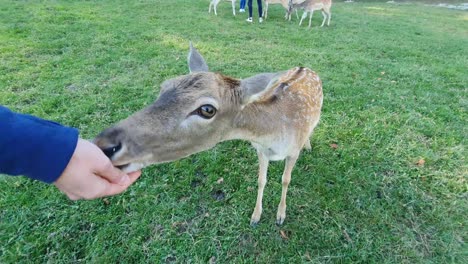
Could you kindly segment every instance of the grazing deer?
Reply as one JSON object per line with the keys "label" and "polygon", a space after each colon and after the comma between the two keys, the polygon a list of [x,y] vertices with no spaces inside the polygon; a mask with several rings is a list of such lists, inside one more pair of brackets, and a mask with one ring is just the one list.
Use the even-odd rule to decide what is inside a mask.
{"label": "grazing deer", "polygon": [[311,27],[311,23],[313,12],[316,10],[320,10],[322,11],[323,19],[321,26],[322,28],[324,24],[328,17],[327,26],[329,26],[331,17],[331,12],[332,0],[307,0],[301,3],[296,4],[293,0],[290,0],[289,5],[289,9],[288,13],[289,19],[290,21],[290,13],[291,13],[293,9],[303,9],[304,11],[300,21],[299,26],[301,26],[303,19],[307,17],[307,13],[309,12],[310,14],[309,23],[308,27],[310,28]]}
{"label": "grazing deer", "polygon": [[[213,9],[216,16],[217,14],[217,6],[221,0],[211,0],[209,6],[209,13],[211,13],[211,9],[213,5]],[[236,15],[235,8],[235,4],[236,0],[227,0],[225,1],[230,1],[232,4],[233,15],[235,16]]]}
{"label": "grazing deer", "polygon": [[[263,15],[264,19],[266,20],[268,12],[268,8],[270,4],[281,4],[284,8],[286,10],[285,19],[287,19],[290,17],[290,13],[288,12],[289,8],[289,2],[292,0],[264,0],[265,4],[265,7]],[[305,0],[294,0],[294,3],[298,3]],[[296,11],[296,16],[298,19],[297,9]]]}
{"label": "grazing deer", "polygon": [[323,98],[321,81],[316,73],[307,68],[299,67],[276,73],[263,73],[242,80],[236,79],[217,73],[208,71],[208,67],[204,59],[190,43],[188,62],[190,73],[164,82],[161,86],[159,98],[152,104],[102,132],[94,141],[112,161],[114,165],[127,172],[138,170],[148,165],[172,161],[209,149],[222,141],[241,139],[250,141],[257,151],[259,160],[258,193],[256,205],[251,218],[251,225],[257,224],[261,217],[263,192],[267,181],[267,169],[270,161],[286,160],[282,181],[282,193],[277,215],[277,223],[282,224],[286,216],[286,194],[291,177],[291,173],[302,148],[310,149],[310,137],[319,120]]}

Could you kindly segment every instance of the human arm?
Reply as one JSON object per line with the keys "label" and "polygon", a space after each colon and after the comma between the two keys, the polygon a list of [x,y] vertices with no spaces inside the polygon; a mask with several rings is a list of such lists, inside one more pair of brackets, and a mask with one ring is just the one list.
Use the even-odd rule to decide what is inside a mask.
{"label": "human arm", "polygon": [[140,172],[133,173],[128,175],[113,167],[109,159],[103,154],[101,150],[91,143],[85,140],[79,139],[78,130],[32,116],[15,113],[4,107],[0,106],[0,173],[12,175],[22,175],[48,183],[53,183],[71,199],[89,199],[121,193],[139,177]]}

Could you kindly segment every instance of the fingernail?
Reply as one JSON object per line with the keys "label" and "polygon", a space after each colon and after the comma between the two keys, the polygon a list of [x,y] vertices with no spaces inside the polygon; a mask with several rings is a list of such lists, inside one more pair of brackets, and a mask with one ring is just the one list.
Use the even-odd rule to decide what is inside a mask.
{"label": "fingernail", "polygon": [[121,179],[119,183],[120,184],[125,184],[129,182],[130,180],[129,176],[125,174]]}

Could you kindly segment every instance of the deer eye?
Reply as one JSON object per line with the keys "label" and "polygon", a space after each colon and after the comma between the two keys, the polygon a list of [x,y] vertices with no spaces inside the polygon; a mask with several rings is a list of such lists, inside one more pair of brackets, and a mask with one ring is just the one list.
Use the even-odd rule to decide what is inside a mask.
{"label": "deer eye", "polygon": [[202,117],[206,119],[210,119],[215,115],[217,110],[216,109],[214,106],[210,105],[206,104],[208,105],[203,105],[197,109],[197,114]]}

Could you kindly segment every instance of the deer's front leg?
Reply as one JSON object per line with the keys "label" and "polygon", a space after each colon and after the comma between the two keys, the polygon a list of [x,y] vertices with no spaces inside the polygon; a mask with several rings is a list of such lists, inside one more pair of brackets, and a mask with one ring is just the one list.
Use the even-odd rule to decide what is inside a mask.
{"label": "deer's front leg", "polygon": [[308,28],[312,27],[311,26],[311,23],[314,10],[311,10],[310,13],[309,23]]}
{"label": "deer's front leg", "polygon": [[262,200],[264,188],[267,182],[267,173],[269,162],[269,160],[264,154],[257,150],[257,152],[259,160],[259,165],[258,186],[258,191],[256,205],[253,213],[251,217],[251,221],[250,223],[251,225],[255,225],[259,222],[262,212]]}
{"label": "deer's front leg", "polygon": [[295,157],[287,157],[286,159],[284,171],[282,177],[282,193],[280,203],[278,207],[277,218],[276,223],[279,225],[283,224],[284,221],[286,216],[286,198],[288,186],[291,180],[291,174],[297,160],[298,156],[293,156]]}
{"label": "deer's front leg", "polygon": [[301,26],[303,19],[305,19],[307,16],[308,14],[305,10],[302,16],[300,21],[299,26]]}
{"label": "deer's front leg", "polygon": [[235,0],[233,0],[231,1],[232,5],[233,15],[235,16],[236,15],[235,8]]}

